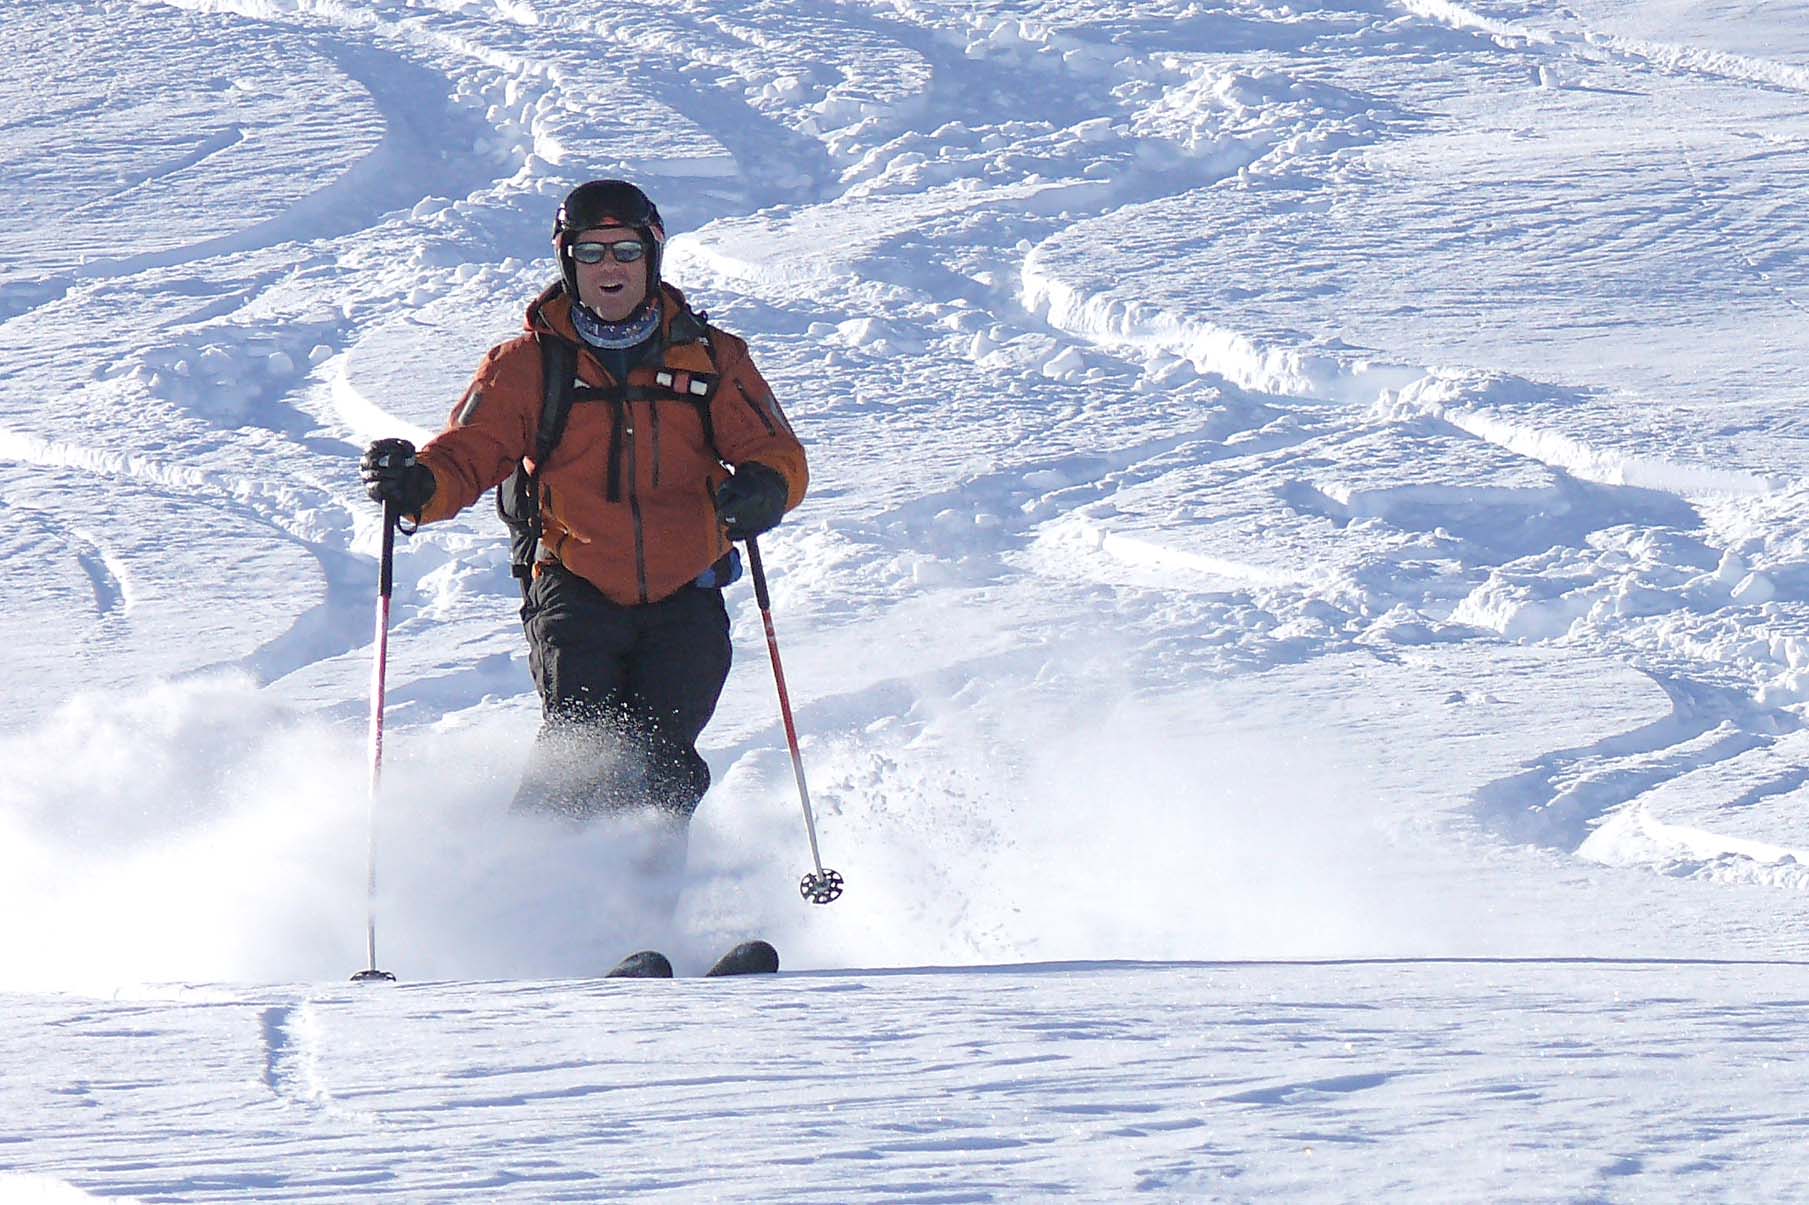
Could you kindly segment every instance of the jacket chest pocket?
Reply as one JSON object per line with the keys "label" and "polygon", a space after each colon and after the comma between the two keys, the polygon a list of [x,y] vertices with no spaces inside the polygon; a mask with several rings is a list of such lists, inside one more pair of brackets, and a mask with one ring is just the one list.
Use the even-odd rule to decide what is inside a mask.
{"label": "jacket chest pocket", "polygon": [[635,428],[641,436],[651,466],[650,485],[653,489],[670,488],[689,489],[708,478],[718,463],[713,449],[709,446],[698,406],[688,401],[656,399],[634,404],[642,419]]}

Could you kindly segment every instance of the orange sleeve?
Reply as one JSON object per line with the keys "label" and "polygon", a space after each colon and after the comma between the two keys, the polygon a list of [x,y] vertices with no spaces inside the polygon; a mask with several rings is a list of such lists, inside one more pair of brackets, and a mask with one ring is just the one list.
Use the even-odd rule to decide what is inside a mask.
{"label": "orange sleeve", "polygon": [[718,452],[731,466],[754,460],[777,471],[785,478],[789,487],[786,509],[791,510],[803,500],[809,484],[807,455],[771,389],[749,357],[744,341],[720,332],[712,332],[721,380],[711,406],[711,415]]}
{"label": "orange sleeve", "polygon": [[418,460],[434,473],[436,492],[420,516],[422,524],[450,518],[479,499],[486,491],[503,482],[521,459],[531,455],[538,420],[541,395],[539,350],[532,337],[521,337],[492,349],[480,365],[466,391],[449,416],[447,427],[420,450]]}

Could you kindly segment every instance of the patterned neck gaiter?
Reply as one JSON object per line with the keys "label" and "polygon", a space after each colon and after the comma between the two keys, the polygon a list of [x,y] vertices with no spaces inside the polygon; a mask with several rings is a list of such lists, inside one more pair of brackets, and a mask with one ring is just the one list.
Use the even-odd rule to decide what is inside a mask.
{"label": "patterned neck gaiter", "polygon": [[628,317],[618,322],[605,321],[581,304],[573,304],[572,311],[574,325],[584,341],[596,347],[615,350],[630,348],[648,340],[660,325],[662,309],[658,297],[651,297]]}

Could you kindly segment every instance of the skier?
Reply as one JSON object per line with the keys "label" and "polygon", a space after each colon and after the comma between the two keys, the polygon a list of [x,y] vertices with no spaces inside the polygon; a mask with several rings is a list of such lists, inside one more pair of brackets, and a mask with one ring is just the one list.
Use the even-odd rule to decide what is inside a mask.
{"label": "skier", "polygon": [[[506,480],[528,482],[520,504],[538,512],[538,528],[529,536],[522,616],[544,719],[513,809],[586,821],[602,815],[649,815],[672,829],[681,863],[685,827],[711,781],[696,745],[725,683],[732,653],[722,587],[739,575],[739,555],[729,541],[760,535],[800,502],[808,482],[806,454],[741,339],[708,324],[660,274],[666,231],[656,207],[635,184],[599,179],[572,190],[557,211],[552,240],[562,274],[528,306],[525,333],[489,351],[442,432],[417,452],[405,439],[378,439],[361,458],[361,474],[370,496],[422,524],[450,518]],[[544,424],[567,371],[572,376],[560,423]],[[538,460],[537,438],[558,439]],[[561,343],[577,351],[558,361]]]}

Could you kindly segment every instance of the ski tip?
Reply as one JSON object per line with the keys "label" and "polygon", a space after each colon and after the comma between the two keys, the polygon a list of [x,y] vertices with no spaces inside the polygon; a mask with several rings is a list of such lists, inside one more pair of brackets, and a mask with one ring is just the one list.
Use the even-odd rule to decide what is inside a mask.
{"label": "ski tip", "polygon": [[719,977],[756,974],[775,974],[779,968],[779,956],[775,947],[762,940],[751,940],[738,945],[722,956],[706,973],[705,977]]}
{"label": "ski tip", "polygon": [[627,956],[606,974],[604,978],[673,978],[673,968],[666,956],[655,950],[643,950]]}

